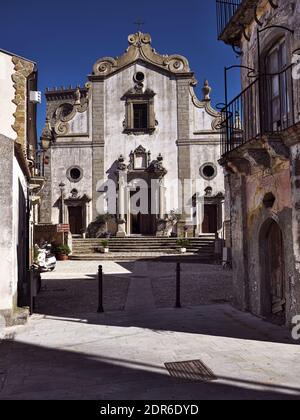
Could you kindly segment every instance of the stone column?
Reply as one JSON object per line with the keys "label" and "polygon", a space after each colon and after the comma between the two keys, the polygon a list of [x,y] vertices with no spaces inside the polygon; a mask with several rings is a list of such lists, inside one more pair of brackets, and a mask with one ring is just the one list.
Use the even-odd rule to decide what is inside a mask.
{"label": "stone column", "polygon": [[199,236],[202,234],[202,228],[204,217],[204,204],[203,199],[198,199],[196,204],[197,220],[197,224],[196,235]]}
{"label": "stone column", "polygon": [[116,236],[120,238],[125,237],[126,237],[126,230],[125,203],[126,195],[127,179],[127,175],[125,171],[119,171],[119,181],[118,202],[118,231]]}
{"label": "stone column", "polygon": [[164,220],[165,218],[165,192],[164,179],[160,180],[159,189],[159,218],[160,220]]}

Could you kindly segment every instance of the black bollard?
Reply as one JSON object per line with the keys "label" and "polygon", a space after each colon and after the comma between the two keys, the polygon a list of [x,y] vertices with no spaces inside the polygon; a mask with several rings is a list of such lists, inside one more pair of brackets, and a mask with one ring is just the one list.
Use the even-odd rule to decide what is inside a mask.
{"label": "black bollard", "polygon": [[103,306],[103,268],[100,264],[98,272],[98,311],[96,312],[101,313],[105,312],[104,311]]}
{"label": "black bollard", "polygon": [[177,263],[176,272],[176,303],[175,307],[177,308],[181,308],[181,268],[180,263]]}

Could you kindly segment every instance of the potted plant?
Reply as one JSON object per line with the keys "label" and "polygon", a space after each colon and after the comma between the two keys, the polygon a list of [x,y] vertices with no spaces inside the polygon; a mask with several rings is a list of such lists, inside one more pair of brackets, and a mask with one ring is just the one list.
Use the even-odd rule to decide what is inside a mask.
{"label": "potted plant", "polygon": [[180,252],[183,254],[187,252],[187,248],[189,245],[189,241],[185,239],[181,239],[177,240],[177,246],[181,247],[180,248]]}
{"label": "potted plant", "polygon": [[101,251],[103,253],[109,253],[109,241],[107,240],[102,240],[101,243],[102,248]]}
{"label": "potted plant", "polygon": [[71,254],[71,251],[68,245],[59,245],[56,249],[56,255],[58,260],[61,261],[65,261],[69,259],[69,255]]}

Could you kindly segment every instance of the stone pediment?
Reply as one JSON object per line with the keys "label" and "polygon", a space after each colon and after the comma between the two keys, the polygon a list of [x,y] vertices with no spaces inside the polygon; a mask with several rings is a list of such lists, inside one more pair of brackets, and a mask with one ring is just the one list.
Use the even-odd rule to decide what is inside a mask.
{"label": "stone pediment", "polygon": [[175,74],[183,74],[191,72],[188,60],[184,57],[180,55],[162,55],[158,53],[152,48],[150,35],[139,32],[129,36],[128,38],[129,46],[126,51],[122,56],[114,58],[110,57],[100,58],[95,64],[93,68],[93,76],[100,76],[105,77],[118,71],[139,60],[140,60]]}

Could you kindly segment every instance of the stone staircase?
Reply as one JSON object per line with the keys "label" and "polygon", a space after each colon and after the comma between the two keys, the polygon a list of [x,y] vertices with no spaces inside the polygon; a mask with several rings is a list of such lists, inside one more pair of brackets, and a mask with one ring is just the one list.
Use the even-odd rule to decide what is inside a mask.
{"label": "stone staircase", "polygon": [[[139,237],[128,237],[126,238],[113,238],[109,239],[109,254],[102,254],[96,251],[101,247],[101,239],[73,239],[73,253],[71,258],[84,260],[89,259],[119,259],[154,258],[168,256],[179,256],[184,257],[185,255],[180,254],[180,248],[177,244],[177,238]],[[202,236],[197,238],[188,238],[189,244],[187,251],[186,257],[194,256],[199,259],[211,262],[215,260],[215,240],[214,236]]]}

